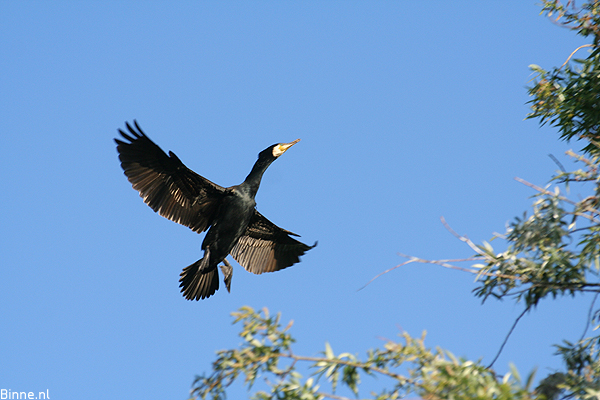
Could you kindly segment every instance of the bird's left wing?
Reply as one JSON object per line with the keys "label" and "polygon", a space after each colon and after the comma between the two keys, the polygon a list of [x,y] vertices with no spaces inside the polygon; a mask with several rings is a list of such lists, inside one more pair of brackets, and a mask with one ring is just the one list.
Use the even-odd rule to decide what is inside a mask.
{"label": "bird's left wing", "polygon": [[225,196],[226,190],[187,168],[173,152],[167,154],[144,134],[138,124],[134,121],[135,128],[126,123],[129,133],[118,130],[126,141],[115,139],[120,161],[125,174],[133,187],[150,207],[162,216],[185,226],[197,232],[203,232],[211,225],[221,199]]}
{"label": "bird's left wing", "polygon": [[257,274],[277,271],[288,267],[300,261],[299,257],[317,245],[309,246],[291,237],[292,236],[299,236],[277,226],[255,210],[248,227],[243,235],[239,240],[230,253],[234,259],[248,271]]}

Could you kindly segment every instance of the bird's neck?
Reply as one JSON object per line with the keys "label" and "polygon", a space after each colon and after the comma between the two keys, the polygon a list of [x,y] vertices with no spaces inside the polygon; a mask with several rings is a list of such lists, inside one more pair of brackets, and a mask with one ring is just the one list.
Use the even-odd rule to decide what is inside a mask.
{"label": "bird's neck", "polygon": [[264,173],[269,166],[274,160],[261,160],[259,159],[254,165],[251,171],[245,179],[244,184],[249,188],[250,194],[253,198],[257,192],[261,182],[262,177]]}

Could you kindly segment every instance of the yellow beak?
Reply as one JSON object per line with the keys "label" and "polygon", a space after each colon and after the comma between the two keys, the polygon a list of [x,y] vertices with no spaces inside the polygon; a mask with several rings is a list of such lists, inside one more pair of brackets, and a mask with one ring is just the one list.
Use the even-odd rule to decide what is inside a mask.
{"label": "yellow beak", "polygon": [[288,143],[282,143],[275,147],[273,154],[275,157],[279,157],[281,155],[295,144],[299,142],[300,140],[301,139],[297,139],[292,142]]}

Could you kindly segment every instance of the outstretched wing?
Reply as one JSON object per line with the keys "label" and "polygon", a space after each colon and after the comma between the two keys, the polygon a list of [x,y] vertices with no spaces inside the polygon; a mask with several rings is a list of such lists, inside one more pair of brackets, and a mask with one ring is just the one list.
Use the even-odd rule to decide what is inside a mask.
{"label": "outstretched wing", "polygon": [[186,167],[173,152],[168,155],[145,135],[134,119],[135,128],[126,123],[129,134],[119,129],[120,134],[128,142],[115,138],[120,161],[125,174],[135,190],[139,192],[145,203],[162,216],[190,228],[199,233],[204,231],[211,225],[220,201],[225,194],[225,189],[204,178]]}
{"label": "outstretched wing", "polygon": [[257,274],[277,271],[288,267],[300,261],[299,259],[304,253],[317,245],[309,246],[294,239],[290,236],[299,236],[291,232],[278,227],[255,210],[249,225],[244,234],[239,240],[230,253],[234,259],[248,271]]}

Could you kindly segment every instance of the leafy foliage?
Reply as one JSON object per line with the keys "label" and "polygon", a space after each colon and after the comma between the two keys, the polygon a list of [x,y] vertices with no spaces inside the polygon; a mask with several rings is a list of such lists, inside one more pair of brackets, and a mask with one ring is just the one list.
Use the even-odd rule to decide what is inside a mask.
{"label": "leafy foliage", "polygon": [[[564,6],[557,0],[544,2],[543,11],[550,17],[557,16],[556,21],[585,37],[592,36],[593,44],[584,45],[575,50],[561,67],[546,71],[535,65],[530,66],[537,75],[536,83],[529,89],[529,93],[533,98],[530,102],[532,111],[528,117],[540,119],[541,124],[549,123],[558,128],[562,139],[569,140],[574,139],[587,141],[586,146],[582,149],[587,153],[598,153],[598,148],[596,144],[600,136],[600,72],[598,68],[600,60],[600,50],[598,46],[600,39],[600,14],[597,0],[583,5],[580,9],[574,7]],[[591,53],[586,59],[574,59],[570,62],[572,56],[581,48],[592,48]]]}
{"label": "leafy foliage", "polygon": [[[357,397],[362,377],[384,378],[391,382],[390,387],[369,394],[370,398],[379,400],[400,398],[408,394],[413,393],[425,399],[435,400],[447,398],[462,399],[532,399],[528,386],[532,379],[523,387],[516,373],[510,373],[498,380],[492,370],[471,361],[456,358],[451,354],[440,349],[432,350],[424,345],[424,335],[420,338],[414,338],[405,333],[401,334],[401,341],[387,341],[381,348],[369,350],[364,359],[348,353],[335,354],[330,345],[326,344],[320,356],[308,357],[295,354],[290,346],[295,342],[289,332],[292,322],[282,329],[279,315],[271,317],[265,308],[261,314],[249,307],[244,307],[233,314],[236,322],[242,322],[243,326],[239,335],[244,340],[239,349],[218,351],[211,375],[197,376],[192,393],[193,398],[219,400],[226,398],[225,389],[243,374],[246,385],[251,388],[260,374],[268,384],[268,390],[260,390],[253,394],[252,399],[299,399],[314,400],[326,398],[348,399],[335,393],[341,386]],[[299,363],[307,363],[310,373],[306,380],[299,371]],[[327,384],[327,388],[322,388],[322,383]]]}

